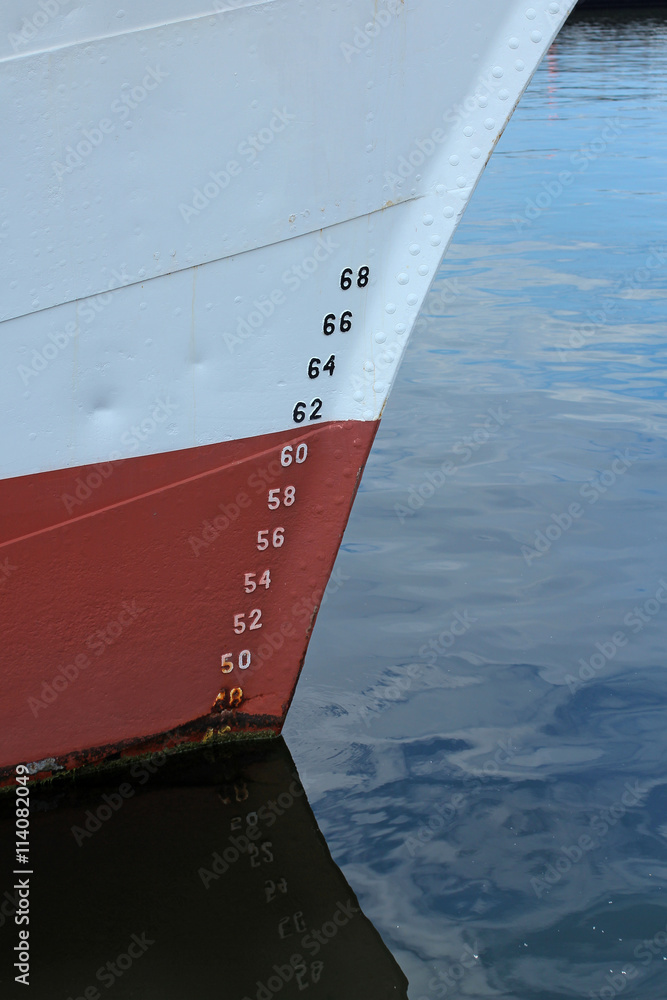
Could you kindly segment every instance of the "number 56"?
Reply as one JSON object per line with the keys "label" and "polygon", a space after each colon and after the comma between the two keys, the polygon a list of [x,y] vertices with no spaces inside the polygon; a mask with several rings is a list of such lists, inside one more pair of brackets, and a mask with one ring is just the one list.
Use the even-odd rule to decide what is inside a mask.
{"label": "number 56", "polygon": [[[261,551],[267,549],[270,543],[268,537],[270,529],[264,529],[257,532],[257,549]],[[277,548],[282,547],[284,540],[284,527],[276,527],[273,532],[271,540],[272,547]]]}

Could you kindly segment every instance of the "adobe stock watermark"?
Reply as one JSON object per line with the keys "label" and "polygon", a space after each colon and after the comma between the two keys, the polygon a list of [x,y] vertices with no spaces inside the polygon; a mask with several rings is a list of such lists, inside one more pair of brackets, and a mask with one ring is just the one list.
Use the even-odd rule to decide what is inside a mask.
{"label": "adobe stock watermark", "polygon": [[223,14],[242,7],[247,6],[247,0],[214,0],[213,7],[214,13]]}
{"label": "adobe stock watermark", "polygon": [[422,314],[427,312],[430,314],[435,306],[449,306],[453,304],[465,290],[456,276],[446,278],[444,281],[438,281],[437,285],[432,287],[429,292],[428,298],[422,309]]}
{"label": "adobe stock watermark", "polygon": [[418,674],[423,670],[423,664],[408,664],[404,672],[396,676],[391,676],[388,683],[379,682],[372,686],[368,692],[363,692],[363,697],[369,700],[359,707],[358,715],[368,728],[373,716],[378,716],[401,699],[411,687]]}
{"label": "adobe stock watermark", "polygon": [[608,808],[600,810],[592,816],[589,822],[590,829],[597,837],[586,834],[579,836],[576,843],[569,845],[561,845],[558,854],[553,861],[545,864],[540,876],[530,877],[530,885],[538,898],[559,882],[587,855],[599,848],[611,829],[626,815],[629,810],[638,806],[651,790],[636,780],[632,783],[626,782],[620,799]]}
{"label": "adobe stock watermark", "polygon": [[[397,192],[411,176],[425,164],[452,134],[452,129],[462,126],[476,111],[486,109],[491,97],[496,95],[503,101],[509,100],[509,91],[500,83],[505,74],[503,68],[495,65],[486,73],[481,75],[476,82],[474,90],[461,103],[456,105],[443,114],[443,122],[452,128],[435,127],[426,137],[415,138],[412,150],[399,158],[393,171],[386,171],[384,177],[385,183],[393,193]],[[465,175],[457,179],[457,185],[460,194],[464,194],[470,183]],[[496,120],[490,116],[483,121],[484,129],[491,134],[496,127]],[[474,147],[472,153],[475,158],[481,157],[483,151],[478,147]],[[454,153],[449,165],[458,167],[459,157]],[[472,126],[465,126],[467,136],[472,136],[473,132]]]}
{"label": "adobe stock watermark", "polygon": [[438,636],[420,647],[419,654],[429,665],[435,665],[439,656],[444,656],[452,647],[470,628],[475,623],[480,619],[470,614],[466,608],[463,613],[456,611],[448,627],[441,632]]}
{"label": "adobe stock watermark", "polygon": [[497,748],[493,756],[484,762],[481,773],[475,774],[466,773],[463,779],[464,790],[450,795],[447,799],[436,804],[428,821],[420,827],[415,836],[406,837],[403,844],[412,858],[442,830],[453,822],[455,818],[472,796],[478,794],[484,786],[483,782],[499,776],[501,764],[506,764],[520,752],[520,748],[513,745],[511,737],[497,741]]}
{"label": "adobe stock watermark", "polygon": [[[294,980],[294,987],[285,992],[290,999],[319,981],[325,964],[320,960],[308,962],[301,952],[294,952],[284,965],[273,964],[272,973],[266,980],[256,980],[256,990],[252,996],[247,995],[241,1000],[268,1000],[282,992],[285,986]],[[324,922],[319,928],[307,927],[302,914],[298,913],[293,917],[293,930],[289,933],[281,932],[281,938],[302,934],[299,944],[301,948],[311,959],[315,959],[341,929],[346,926],[360,910],[349,900],[343,903],[339,901],[330,919]]]}
{"label": "adobe stock watermark", "polygon": [[178,404],[171,402],[168,396],[164,399],[157,398],[150,415],[121,434],[120,440],[124,454],[115,450],[110,453],[107,461],[93,465],[90,471],[76,478],[71,493],[63,493],[60,498],[69,516],[81,512],[76,508],[81,508],[112,474],[117,467],[139,449],[178,408]]}
{"label": "adobe stock watermark", "polygon": [[[294,637],[298,626],[302,634],[310,625],[314,616],[334,593],[341,589],[350,578],[336,565],[329,580],[324,588],[318,588],[302,596],[293,604],[290,616],[270,631],[261,630],[257,647],[250,654],[242,665],[240,656],[238,662],[239,679],[249,676],[273,659],[285,645],[285,641]],[[226,660],[227,669],[223,669],[223,673],[233,673],[238,669],[231,660]]]}
{"label": "adobe stock watermark", "polygon": [[[276,487],[271,491],[273,484],[283,482],[285,468],[277,458],[273,458],[264,466],[255,468],[249,475],[246,481],[246,489],[238,491],[232,500],[218,502],[217,511],[202,521],[198,533],[191,533],[186,540],[194,556],[198,557],[217,543],[227,529],[234,525],[244,511],[249,509],[258,497],[263,497],[263,504],[268,500],[272,502],[271,510],[275,507],[278,491]],[[347,577],[340,569],[336,567],[325,590],[323,601],[330,594],[335,592]],[[254,497],[250,496],[250,491],[254,492]]]}
{"label": "adobe stock watermark", "polygon": [[63,692],[67,690],[93,662],[88,654],[92,653],[97,657],[101,657],[136,620],[144,612],[144,608],[138,607],[136,599],[131,601],[124,601],[117,616],[89,634],[85,642],[86,652],[79,652],[69,664],[64,665],[49,681],[43,681],[39,697],[28,696],[27,703],[34,717],[54,703]]}
{"label": "adobe stock watermark", "polygon": [[[188,225],[192,218],[197,217],[224,191],[228,188],[233,178],[239,176],[243,170],[243,165],[234,158],[226,163],[225,167],[215,172],[209,171],[208,179],[199,187],[194,189],[189,203],[179,203],[179,212],[184,222]],[[254,163],[262,151],[273,143],[276,136],[284,131],[289,124],[297,119],[285,107],[281,109],[274,108],[272,117],[266,126],[247,136],[237,147],[237,154],[243,157],[247,165]]]}
{"label": "adobe stock watermark", "polygon": [[586,682],[592,679],[603,670],[610,661],[615,658],[618,651],[627,645],[630,638],[643,630],[667,604],[667,583],[662,577],[653,597],[649,598],[641,605],[637,605],[625,615],[623,622],[630,629],[631,635],[619,629],[607,640],[595,643],[596,651],[591,654],[588,659],[580,658],[578,671],[576,677],[569,672],[564,679],[571,693],[575,693]]}
{"label": "adobe stock watermark", "polygon": [[335,566],[324,588],[317,588],[300,598],[291,607],[291,618],[281,624],[279,631],[263,635],[250,669],[257,668],[268,662],[282,647],[284,643],[284,638],[291,638],[295,631],[295,622],[299,623],[301,627],[308,626],[313,617],[314,611],[318,611],[325,605],[329,598],[339,591],[350,578],[339,566]]}
{"label": "adobe stock watermark", "polygon": [[[267,295],[260,295],[252,303],[254,308],[244,317],[238,319],[235,333],[223,332],[223,338],[230,353],[234,353],[236,347],[252,337],[276,311],[281,306],[289,300],[282,288],[275,288]],[[340,245],[333,241],[331,234],[317,238],[311,253],[306,255],[302,260],[283,272],[281,278],[282,285],[291,292],[297,291],[305,281],[309,279]]]}
{"label": "adobe stock watermark", "polygon": [[[71,320],[59,331],[49,333],[41,348],[32,348],[30,365],[21,364],[17,366],[17,372],[25,387],[42,372],[67,348],[77,335],[79,325]],[[111,303],[115,291],[131,282],[131,278],[126,272],[124,263],[120,271],[112,269],[107,292],[102,292],[81,300],[77,302],[77,318],[89,325]]]}
{"label": "adobe stock watermark", "polygon": [[[567,347],[558,347],[559,361],[567,361],[568,351],[578,350],[587,345],[604,330],[605,330],[619,308],[618,298],[605,297],[600,304],[600,309],[590,310],[586,314],[590,322],[577,325],[568,338]],[[632,274],[624,280],[616,293],[621,296],[624,292],[644,288],[655,275],[656,270],[664,266],[667,261],[667,251],[664,246],[652,247],[645,261],[643,266],[636,268]]]}
{"label": "adobe stock watermark", "polygon": [[612,970],[605,974],[605,985],[595,990],[589,991],[588,996],[593,1000],[613,1000],[627,989],[629,984],[651,965],[655,958],[665,961],[667,949],[667,926],[659,930],[649,939],[645,939],[635,947],[633,954],[640,964],[641,969],[632,963],[627,963],[617,973]]}
{"label": "adobe stock watermark", "polygon": [[645,971],[656,958],[665,961],[667,949],[667,925],[655,933],[652,938],[646,938],[636,946],[633,954],[642,968],[638,968],[633,962],[628,962],[616,973],[612,968],[605,975],[605,985],[595,990],[589,990],[588,995],[592,1000],[613,1000],[627,989],[629,984]]}
{"label": "adobe stock watermark", "polygon": [[361,375],[355,370],[350,378],[350,385],[353,391],[360,392],[365,396],[369,389],[373,390],[378,381],[384,378],[388,381],[393,373],[396,361],[402,352],[402,346],[398,344],[386,344],[380,353],[368,367],[364,366],[360,369]]}
{"label": "adobe stock watermark", "polygon": [[60,13],[62,8],[71,4],[72,0],[38,0],[35,11],[28,17],[24,17],[18,32],[9,32],[7,37],[14,53],[17,53],[37,37],[41,29]]}
{"label": "adobe stock watermark", "polygon": [[[116,791],[102,793],[100,804],[93,808],[86,810],[81,821],[82,825],[76,824],[69,828],[76,843],[80,847],[108,822],[136,792],[135,786],[129,781],[120,783]],[[162,734],[163,743],[162,748],[151,753],[149,757],[141,758],[134,761],[129,770],[129,777],[139,786],[143,786],[156,774],[169,758],[166,752],[170,741],[179,735],[177,730],[172,730]]]}
{"label": "adobe stock watermark", "polygon": [[[358,714],[368,728],[372,717],[380,714],[400,700],[412,686],[418,675],[424,668],[423,664],[411,663],[398,675],[391,674],[388,683],[378,682],[369,691],[362,694],[367,700],[359,709]],[[435,638],[420,647],[419,654],[422,660],[430,666],[435,666],[438,656],[445,655],[478,619],[470,614],[466,608],[463,613],[456,611],[448,627]]]}
{"label": "adobe stock watermark", "polygon": [[251,506],[252,500],[245,491],[239,491],[234,500],[227,503],[222,502],[217,505],[220,513],[206,519],[202,523],[199,535],[191,534],[187,540],[195,557],[199,557],[202,550],[207,550],[219,539],[223,532],[237,520],[243,510],[247,509]]}
{"label": "adobe stock watermark", "polygon": [[462,981],[480,959],[480,946],[476,940],[472,946],[467,944],[464,948],[458,961],[452,963],[445,969],[437,969],[435,976],[430,979],[428,984],[429,996],[422,995],[418,1000],[430,1000],[430,994],[439,997],[446,997],[450,991],[457,992]]}
{"label": "adobe stock watermark", "polygon": [[169,74],[158,66],[154,67],[146,66],[144,75],[141,81],[132,86],[125,84],[121,89],[120,96],[111,103],[110,112],[118,119],[103,117],[90,129],[82,129],[81,137],[75,144],[66,146],[63,161],[52,161],[52,168],[55,175],[59,180],[83,165],[96,148],[100,146],[106,137],[116,131],[118,122],[125,123],[133,110],[143,103]]}
{"label": "adobe stock watermark", "polygon": [[[217,506],[219,513],[203,520],[198,533],[189,535],[187,542],[196,557],[216,543],[224,532],[238,520],[242,511],[250,508],[254,499],[244,490],[239,490],[233,500],[219,502]],[[247,478],[246,489],[252,489],[256,497],[265,496],[273,484],[282,482],[285,468],[277,458],[272,458],[266,466],[254,470]]]}
{"label": "adobe stock watermark", "polygon": [[101,797],[102,801],[94,810],[90,809],[86,810],[82,821],[83,825],[74,824],[71,828],[71,832],[78,846],[81,847],[84,842],[92,837],[122,806],[127,800],[135,795],[135,790],[129,782],[124,782],[119,785],[117,791],[109,793],[103,793]]}
{"label": "adobe stock watermark", "polygon": [[274,800],[269,799],[261,807],[246,814],[246,831],[237,835],[230,834],[224,847],[213,853],[207,867],[203,866],[199,868],[197,873],[204,888],[208,890],[213,882],[218,881],[244,854],[270,863],[273,859],[271,843],[259,844],[263,835],[263,827],[267,830],[292,807],[295,801],[303,796],[305,790],[295,775],[288,789],[280,792]]}
{"label": "adobe stock watermark", "polygon": [[384,0],[382,7],[376,14],[373,20],[368,22],[362,27],[355,27],[352,42],[340,42],[340,49],[348,66],[354,57],[366,49],[377,36],[390,24],[398,13],[404,10],[403,0]]}
{"label": "adobe stock watermark", "polygon": [[532,197],[527,197],[523,214],[512,219],[516,231],[520,233],[524,228],[529,227],[561,197],[567,187],[573,183],[578,175],[585,173],[590,165],[606,152],[630,123],[617,118],[606,118],[604,127],[596,138],[584,144],[570,156],[570,162],[576,171],[565,170],[558,173],[558,178],[542,182],[541,190]]}
{"label": "adobe stock watermark", "polygon": [[449,134],[446,130],[437,127],[425,138],[415,140],[413,147],[406,156],[401,156],[397,162],[395,171],[385,171],[384,178],[385,182],[394,194],[403,185],[404,181],[414,174],[435,152],[438,147],[448,138]]}
{"label": "adobe stock watermark", "polygon": [[[147,933],[144,932],[140,935],[133,933],[130,938],[125,951],[116,956],[113,960],[108,961],[97,969],[95,973],[95,980],[108,990],[133,966],[135,962],[145,954],[149,947],[155,944],[155,940],[148,938]],[[95,984],[91,984],[84,988],[78,996],[71,995],[67,1000],[101,1000],[102,994]]]}
{"label": "adobe stock watermark", "polygon": [[[560,539],[586,512],[584,507],[578,502],[571,502],[565,511],[550,514],[550,521],[544,528],[536,530],[533,545],[521,544],[521,553],[527,565],[548,553],[554,543]],[[627,447],[623,452],[616,450],[614,459],[608,468],[588,482],[583,484],[579,491],[579,496],[591,506],[596,504],[616,483],[641,456],[633,455]]]}
{"label": "adobe stock watermark", "polygon": [[9,919],[14,924],[14,919],[18,912],[19,904],[19,896],[17,891],[11,893],[6,889],[0,899],[0,928],[2,928]]}
{"label": "adobe stock watermark", "polygon": [[423,671],[425,662],[428,666],[435,666],[438,657],[447,654],[455,644],[478,620],[466,609],[462,612],[456,610],[447,628],[440,632],[438,636],[420,647],[419,655],[423,663],[409,663],[402,674],[391,674],[387,684],[381,681],[372,687],[368,692],[364,692],[364,697],[369,699],[359,710],[359,715],[368,728],[371,717],[380,714],[399,700],[411,688],[419,673]]}
{"label": "adobe stock watermark", "polygon": [[9,557],[0,560],[0,589],[4,586],[12,574],[18,570],[18,567],[12,564]]}
{"label": "adobe stock watermark", "polygon": [[487,410],[488,416],[483,420],[482,425],[469,434],[461,437],[450,450],[457,460],[446,460],[434,471],[426,473],[420,486],[409,485],[406,505],[398,503],[394,505],[394,511],[402,524],[426,503],[460,468],[470,461],[474,454],[503,428],[509,418],[509,414],[505,413],[502,406]]}

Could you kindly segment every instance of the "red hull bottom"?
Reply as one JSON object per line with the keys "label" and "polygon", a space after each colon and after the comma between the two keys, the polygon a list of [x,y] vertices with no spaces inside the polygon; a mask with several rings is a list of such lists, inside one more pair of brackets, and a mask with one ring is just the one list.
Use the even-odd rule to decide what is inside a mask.
{"label": "red hull bottom", "polygon": [[216,735],[271,734],[280,732],[296,684],[319,605],[336,556],[377,422],[341,422],[164,454],[7,480],[0,483],[0,505],[5,513],[0,562],[3,573],[4,684],[0,717],[0,770],[7,776],[15,763],[43,761],[42,770],[101,760],[113,754],[138,753]]}

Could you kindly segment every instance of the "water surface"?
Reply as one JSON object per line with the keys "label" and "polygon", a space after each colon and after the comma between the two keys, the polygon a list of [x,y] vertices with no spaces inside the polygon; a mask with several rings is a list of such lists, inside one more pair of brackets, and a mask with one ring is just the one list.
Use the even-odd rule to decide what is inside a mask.
{"label": "water surface", "polygon": [[409,979],[411,999],[451,996],[521,1000],[622,996],[659,1000],[667,995],[667,725],[666,391],[667,218],[667,23],[663,10],[632,7],[607,17],[592,9],[571,19],[536,74],[484,175],[426,303],[384,416],[284,733],[332,853]]}

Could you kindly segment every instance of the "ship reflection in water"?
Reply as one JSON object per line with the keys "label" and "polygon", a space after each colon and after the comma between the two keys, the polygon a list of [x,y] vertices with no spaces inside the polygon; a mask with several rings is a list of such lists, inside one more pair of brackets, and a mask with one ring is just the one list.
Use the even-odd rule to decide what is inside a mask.
{"label": "ship reflection in water", "polygon": [[[261,1000],[304,995],[312,1000],[378,1000],[407,998],[407,981],[335,863],[318,828],[287,747],[282,739],[235,750],[207,746],[167,758],[164,754],[88,776],[67,777],[31,788],[31,968],[29,992],[32,1000],[97,1000],[113,987],[113,998]],[[2,802],[2,845],[12,844],[14,795],[5,795]],[[0,933],[6,955],[18,939],[14,920],[4,918]],[[12,996],[21,992],[5,959],[0,976]]]}

